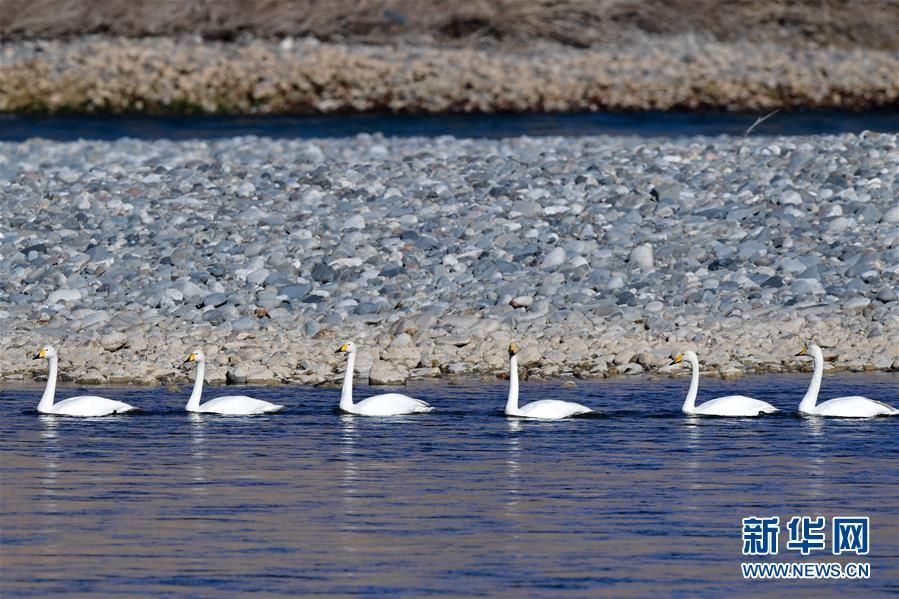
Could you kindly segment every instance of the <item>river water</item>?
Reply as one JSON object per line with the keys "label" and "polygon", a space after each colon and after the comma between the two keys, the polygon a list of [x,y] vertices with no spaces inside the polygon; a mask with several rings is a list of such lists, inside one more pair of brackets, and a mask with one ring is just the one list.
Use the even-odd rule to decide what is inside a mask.
{"label": "river water", "polygon": [[[144,139],[210,139],[249,135],[279,138],[319,138],[352,136],[361,133],[381,133],[387,136],[429,136],[452,135],[456,137],[495,138],[527,135],[541,136],[618,135],[653,137],[673,137],[697,135],[743,135],[764,114],[731,112],[649,112],[620,113],[426,115],[384,114],[365,114],[302,116],[155,116],[133,115],[22,115],[0,114],[0,141],[20,141],[32,138],[43,138],[57,140],[137,138]],[[899,131],[899,111],[852,112],[848,111],[808,110],[776,113],[752,129],[755,135],[799,135],[857,133],[867,130],[890,133]]]}
{"label": "river water", "polygon": [[[121,596],[218,596],[224,593],[256,592],[265,595],[336,594],[543,596],[668,596],[809,593],[821,596],[899,592],[899,417],[857,421],[798,417],[793,413],[808,381],[805,374],[702,381],[699,400],[730,392],[745,393],[780,406],[786,413],[757,419],[690,418],[678,412],[689,381],[685,379],[613,379],[564,388],[558,382],[522,384],[522,400],[553,398],[580,401],[605,412],[602,417],[553,422],[518,421],[501,415],[507,387],[499,380],[418,383],[405,389],[437,406],[433,414],[387,419],[339,415],[337,388],[278,387],[245,389],[249,394],[288,405],[285,413],[251,418],[196,416],[181,411],[190,389],[127,387],[90,390],[144,407],[144,413],[92,420],[43,416],[34,411],[41,387],[7,388],[0,393],[0,530],[3,597],[42,596],[61,591]],[[868,562],[870,580],[742,581],[741,517],[778,515],[784,524],[793,515],[871,517],[871,550],[864,558],[831,557],[829,549],[806,557],[783,549],[787,530],[782,529],[780,556],[749,561]],[[899,405],[899,373],[827,376],[822,397],[858,393]],[[64,386],[59,397],[77,392]],[[207,398],[223,390],[207,388]]]}

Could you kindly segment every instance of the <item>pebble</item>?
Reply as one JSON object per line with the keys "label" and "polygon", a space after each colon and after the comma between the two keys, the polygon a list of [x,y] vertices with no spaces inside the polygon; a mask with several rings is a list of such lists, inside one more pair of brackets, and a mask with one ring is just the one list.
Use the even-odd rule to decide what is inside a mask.
{"label": "pebble", "polygon": [[404,384],[408,377],[408,372],[400,366],[392,364],[388,362],[377,360],[372,365],[369,374],[369,385],[400,385]]}
{"label": "pebble", "polygon": [[566,257],[566,251],[562,248],[555,248],[546,255],[541,264],[541,268],[548,270],[562,265],[565,261]]}
{"label": "pebble", "polygon": [[648,271],[653,269],[654,265],[653,249],[651,244],[645,243],[632,249],[629,256],[629,261],[644,271]]}
{"label": "pebble", "polygon": [[533,303],[535,299],[531,296],[518,296],[511,299],[509,303],[514,308],[529,308]]}
{"label": "pebble", "polygon": [[788,190],[783,193],[780,198],[780,205],[792,206],[801,205],[803,201],[802,200],[802,196],[797,192],[793,190]]}
{"label": "pebble", "polygon": [[206,306],[219,307],[227,302],[227,297],[222,293],[213,293],[206,296],[203,301],[203,305]]}
{"label": "pebble", "polygon": [[347,219],[343,224],[342,229],[349,230],[360,230],[365,228],[365,220],[362,216],[357,214]]}
{"label": "pebble", "polygon": [[60,289],[49,294],[46,299],[46,303],[50,305],[58,303],[64,303],[77,301],[82,298],[81,292],[76,289]]}
{"label": "pebble", "polygon": [[100,343],[105,350],[110,352],[114,352],[124,347],[127,343],[127,338],[125,334],[118,331],[114,331],[105,335],[100,339]]}

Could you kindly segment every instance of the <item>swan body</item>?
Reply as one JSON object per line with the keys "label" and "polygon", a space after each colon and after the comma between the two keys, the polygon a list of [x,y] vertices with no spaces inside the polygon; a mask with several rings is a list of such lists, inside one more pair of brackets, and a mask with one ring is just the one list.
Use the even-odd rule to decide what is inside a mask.
{"label": "swan body", "polygon": [[398,393],[389,393],[372,396],[350,406],[340,407],[343,411],[354,414],[370,416],[388,416],[429,412],[434,409],[423,401]]}
{"label": "swan body", "polygon": [[347,353],[347,365],[343,383],[339,407],[343,412],[367,416],[392,416],[431,412],[434,408],[424,401],[398,393],[389,393],[376,395],[354,403],[352,396],[352,388],[356,351],[355,343],[349,342],[343,344],[335,353]]}
{"label": "swan body", "polygon": [[518,347],[514,343],[509,346],[510,364],[510,385],[508,398],[505,410],[505,415],[524,418],[545,419],[561,419],[589,413],[596,413],[592,409],[577,403],[558,400],[540,400],[519,406],[518,395],[518,364],[517,359]]}
{"label": "swan body", "polygon": [[817,403],[818,395],[823,375],[823,352],[819,346],[813,344],[803,348],[796,356],[812,356],[814,363],[814,370],[811,382],[805,395],[799,405],[798,411],[802,414],[850,418],[862,418],[899,415],[899,411],[891,406],[884,403],[860,396],[852,396],[840,397]]}
{"label": "swan body", "polygon": [[139,409],[126,403],[97,396],[77,396],[54,403],[56,382],[58,370],[58,352],[50,345],[44,347],[34,355],[32,359],[47,359],[49,363],[49,371],[46,388],[37,407],[39,413],[83,417],[94,417],[111,415],[133,411]]}
{"label": "swan body", "polygon": [[49,409],[38,408],[39,413],[86,417],[93,417],[111,415],[137,410],[137,408],[126,403],[97,396],[76,396],[53,404]]}
{"label": "swan body", "polygon": [[698,358],[694,352],[688,351],[677,356],[671,364],[688,363],[692,369],[691,382],[682,410],[685,414],[733,417],[748,417],[777,412],[777,408],[765,402],[742,395],[725,396],[710,400],[698,406],[695,403],[698,390],[699,374],[699,367]]}
{"label": "swan body", "polygon": [[224,396],[212,399],[201,404],[200,401],[204,382],[205,366],[205,355],[200,351],[195,351],[188,356],[184,363],[197,362],[197,373],[192,393],[185,408],[188,412],[243,416],[276,412],[284,408],[284,406],[245,396]]}

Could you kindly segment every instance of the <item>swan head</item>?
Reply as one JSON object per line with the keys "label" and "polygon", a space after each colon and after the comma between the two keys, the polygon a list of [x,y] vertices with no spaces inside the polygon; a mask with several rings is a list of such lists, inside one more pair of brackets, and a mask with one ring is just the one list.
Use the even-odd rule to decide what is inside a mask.
{"label": "swan head", "polygon": [[508,351],[510,358],[516,355],[519,351],[519,349],[516,343],[510,343],[508,350]]}
{"label": "swan head", "polygon": [[199,350],[195,350],[186,358],[183,364],[187,364],[191,362],[204,363],[205,361],[205,354]]}
{"label": "swan head", "polygon": [[48,359],[58,357],[57,350],[53,346],[49,345],[45,345],[40,349],[33,355],[32,359]]}
{"label": "swan head", "polygon": [[343,353],[350,354],[356,352],[356,345],[352,342],[344,342],[334,353]]}
{"label": "swan head", "polygon": [[688,365],[692,366],[698,363],[698,358],[695,352],[688,350],[687,352],[679,353],[669,365],[681,364]]}
{"label": "swan head", "polygon": [[804,344],[802,348],[796,355],[798,357],[803,356],[807,356],[812,357],[819,360],[823,360],[823,353],[820,347],[813,343],[809,344]]}

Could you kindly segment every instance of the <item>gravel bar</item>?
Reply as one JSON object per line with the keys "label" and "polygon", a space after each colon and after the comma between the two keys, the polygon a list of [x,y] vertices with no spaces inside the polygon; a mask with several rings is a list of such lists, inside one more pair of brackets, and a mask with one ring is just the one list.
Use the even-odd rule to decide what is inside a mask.
{"label": "gravel bar", "polygon": [[538,41],[526,45],[446,48],[427,45],[342,43],[288,38],[278,42],[250,38],[240,43],[211,42],[190,36],[137,39],[91,36],[66,40],[8,42],[0,44],[0,111],[45,113],[70,112],[181,114],[308,114],[358,112],[423,113],[561,112],[698,109],[765,111],[777,108],[869,109],[899,107],[899,51],[864,48],[809,47],[798,49],[772,42],[720,41],[699,34],[658,37],[635,35],[627,43],[579,48]]}
{"label": "gravel bar", "polygon": [[671,356],[686,348],[698,351],[705,372],[726,376],[807,368],[793,356],[810,339],[823,346],[832,369],[899,370],[899,135],[867,133],[843,136],[653,139],[603,137],[482,140],[369,137],[307,141],[245,137],[218,141],[0,142],[0,343],[0,380],[21,382],[46,373],[28,358],[43,343],[53,343],[61,352],[61,374],[78,383],[169,383],[189,376],[175,367],[198,345],[208,354],[210,382],[323,384],[336,381],[344,363],[333,351],[345,339],[360,346],[356,372],[374,384],[401,384],[409,378],[500,373],[507,368],[506,345],[513,339],[521,346],[520,361],[530,377],[599,377],[667,371]]}

